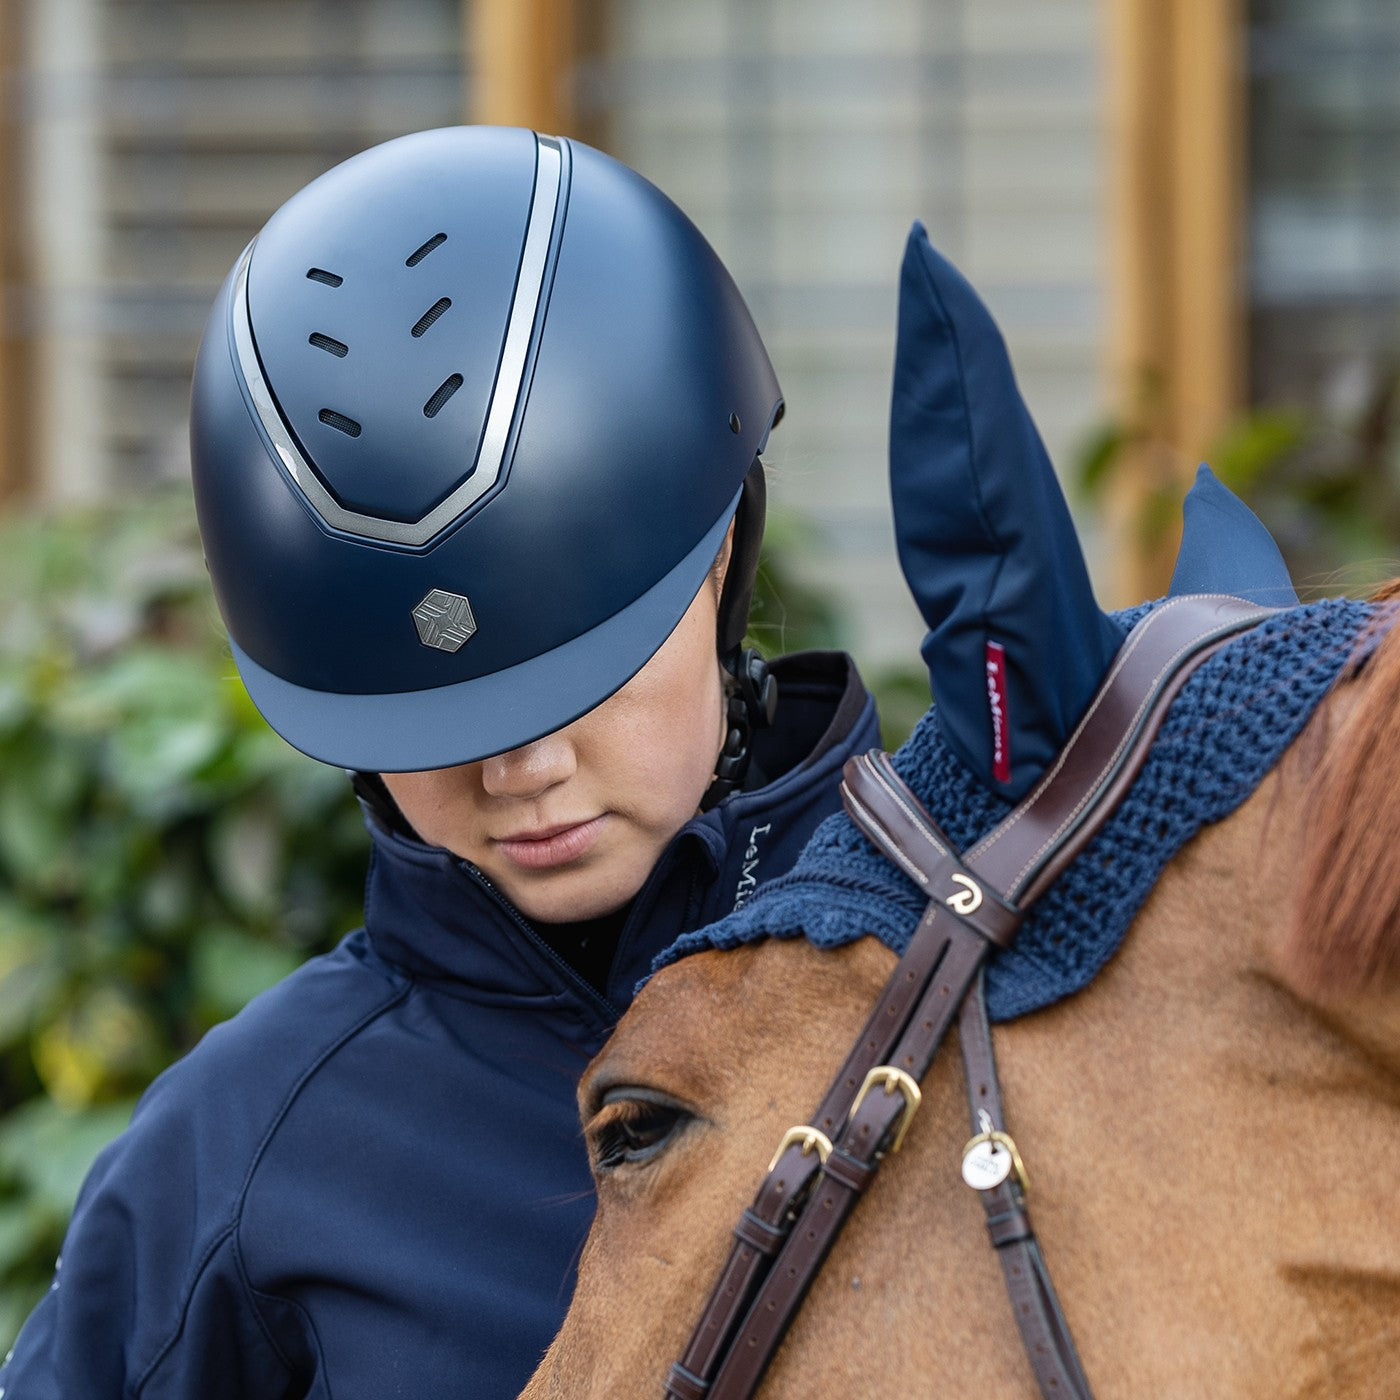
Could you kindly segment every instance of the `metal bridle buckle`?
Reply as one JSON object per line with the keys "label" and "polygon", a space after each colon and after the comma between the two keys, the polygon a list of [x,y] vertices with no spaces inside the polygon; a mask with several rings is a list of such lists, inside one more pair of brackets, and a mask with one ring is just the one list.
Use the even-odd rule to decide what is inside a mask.
{"label": "metal bridle buckle", "polygon": [[818,1129],[805,1125],[799,1125],[788,1129],[782,1139],[768,1166],[768,1171],[772,1172],[788,1147],[797,1143],[801,1144],[802,1155],[806,1155],[815,1150],[821,1163],[825,1163],[833,1149],[832,1141]]}
{"label": "metal bridle buckle", "polygon": [[1028,1180],[1024,1165],[1014,1141],[1009,1134],[995,1129],[988,1113],[979,1109],[979,1125],[982,1130],[964,1145],[962,1157],[962,1175],[965,1182],[975,1190],[984,1191],[994,1189],[1012,1175],[1016,1176],[1023,1198],[1029,1194]]}
{"label": "metal bridle buckle", "polygon": [[887,1095],[899,1091],[905,1099],[905,1107],[897,1130],[889,1151],[893,1153],[899,1150],[921,1101],[921,1090],[916,1080],[904,1070],[890,1065],[878,1065],[869,1071],[851,1107],[848,1121],[854,1118],[867,1094],[877,1084],[882,1084]]}

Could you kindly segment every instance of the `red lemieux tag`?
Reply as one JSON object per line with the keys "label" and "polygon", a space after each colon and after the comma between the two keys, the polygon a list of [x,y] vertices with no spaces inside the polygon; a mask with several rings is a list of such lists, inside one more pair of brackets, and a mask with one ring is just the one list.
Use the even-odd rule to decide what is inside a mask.
{"label": "red lemieux tag", "polygon": [[1004,646],[989,640],[986,644],[986,660],[985,669],[992,738],[992,770],[995,781],[1009,784],[1011,777],[1011,761],[1009,749],[1008,696]]}

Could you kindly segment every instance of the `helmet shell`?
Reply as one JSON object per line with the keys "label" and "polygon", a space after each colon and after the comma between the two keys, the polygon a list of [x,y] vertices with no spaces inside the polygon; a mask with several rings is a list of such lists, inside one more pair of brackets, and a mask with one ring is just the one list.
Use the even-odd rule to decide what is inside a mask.
{"label": "helmet shell", "polygon": [[744,480],[782,404],[775,375],[743,300],[716,254],[677,206],[635,172],[587,146],[518,129],[467,127],[415,133],[359,154],[315,180],[273,215],[219,292],[196,360],[190,421],[195,494],[208,563],[241,676],[269,723],[299,749],[340,766],[389,772],[441,767],[509,749],[570,722],[623,685],[661,645],[694,597],[718,551]]}

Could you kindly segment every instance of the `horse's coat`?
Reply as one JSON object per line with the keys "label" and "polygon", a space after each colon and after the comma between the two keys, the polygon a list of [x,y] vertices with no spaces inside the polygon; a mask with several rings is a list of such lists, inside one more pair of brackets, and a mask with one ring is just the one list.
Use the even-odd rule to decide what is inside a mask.
{"label": "horse's coat", "polygon": [[[1296,979],[1298,930],[1319,927],[1307,910],[1292,918],[1323,812],[1319,797],[1336,780],[1328,754],[1393,716],[1400,638],[1393,635],[1375,660],[1317,713],[1304,737],[1234,816],[1199,833],[1172,861],[1104,973],[1076,997],[997,1029],[1009,1121],[1031,1173],[1033,1215],[1098,1397],[1387,1397],[1400,1394],[1400,1195],[1393,1188],[1400,1151],[1400,927],[1387,925],[1365,989],[1319,993]],[[600,1174],[599,1211],[570,1316],[528,1396],[652,1396],[682,1345],[738,1216],[782,1131],[809,1114],[888,973],[894,955],[870,938],[833,951],[776,940],[687,958],[656,975],[589,1074],[581,1092],[592,1141],[639,1109],[625,1086],[646,1086],[685,1106],[693,1117],[648,1161],[623,1162]],[[947,1047],[933,1068],[915,1127],[838,1244],[770,1373],[764,1396],[1029,1395],[1034,1390],[977,1205],[957,1173],[968,1130],[956,1055]],[[1400,889],[1400,859],[1392,840],[1383,871],[1348,872],[1346,842],[1333,842],[1341,871]],[[1400,747],[1371,757],[1393,791]]]}

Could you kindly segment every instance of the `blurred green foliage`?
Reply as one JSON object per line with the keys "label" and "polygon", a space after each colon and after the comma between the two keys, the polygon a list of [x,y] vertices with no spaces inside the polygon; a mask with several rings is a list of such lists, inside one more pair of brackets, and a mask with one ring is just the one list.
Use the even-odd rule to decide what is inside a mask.
{"label": "blurred green foliage", "polygon": [[[815,529],[793,513],[769,511],[746,643],[757,647],[769,656],[805,649],[855,649],[834,593],[807,584],[793,567],[792,561],[799,553],[820,554],[822,545]],[[883,747],[892,751],[900,745],[932,702],[926,669],[915,655],[908,664],[888,665],[863,675],[878,704]]]}
{"label": "blurred green foliage", "polygon": [[[1206,457],[1216,474],[1255,510],[1277,541],[1303,599],[1342,593],[1363,594],[1400,569],[1400,365],[1375,363],[1338,378],[1319,406],[1264,406],[1245,412],[1229,424]],[[1111,420],[1095,430],[1080,452],[1077,475],[1082,494],[1097,504],[1134,449],[1154,448],[1157,392],[1150,381],[1141,386],[1138,406],[1130,420]],[[1137,523],[1138,543],[1149,551],[1179,525],[1182,485],[1170,470],[1143,499]]]}
{"label": "blurred green foliage", "polygon": [[265,727],[238,682],[214,612],[188,502],[165,497],[114,510],[0,520],[0,1347],[7,1342],[47,1284],[74,1196],[92,1156],[124,1125],[138,1091],[210,1027],[359,921],[365,836],[345,776],[294,753]]}
{"label": "blurred green foliage", "polygon": [[767,656],[800,650],[841,647],[842,621],[832,596],[803,582],[791,565],[796,555],[815,550],[819,545],[816,531],[800,517],[788,512],[770,510],[765,525],[763,546],[755,581],[746,645],[757,647]]}

